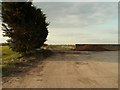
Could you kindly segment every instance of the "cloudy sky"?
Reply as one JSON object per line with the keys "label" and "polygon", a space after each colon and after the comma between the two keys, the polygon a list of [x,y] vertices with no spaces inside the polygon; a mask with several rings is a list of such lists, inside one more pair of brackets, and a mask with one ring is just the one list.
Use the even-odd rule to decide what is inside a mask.
{"label": "cloudy sky", "polygon": [[47,43],[52,44],[67,44],[86,43],[118,43],[118,3],[116,2],[34,2],[34,5],[42,9],[45,14],[46,12],[47,17],[47,21],[51,23],[50,24],[48,28],[49,30],[48,40]]}
{"label": "cloudy sky", "polygon": [[[86,43],[102,43],[102,44],[106,43],[110,44],[111,43],[118,43],[118,3],[116,2],[34,2],[34,4],[37,8],[41,8],[43,12],[47,15],[47,21],[51,23],[50,24],[48,28],[49,29],[49,33],[46,44],[47,43],[50,44],[72,44],[81,43],[79,44]],[[5,41],[5,39],[2,39],[2,41]]]}

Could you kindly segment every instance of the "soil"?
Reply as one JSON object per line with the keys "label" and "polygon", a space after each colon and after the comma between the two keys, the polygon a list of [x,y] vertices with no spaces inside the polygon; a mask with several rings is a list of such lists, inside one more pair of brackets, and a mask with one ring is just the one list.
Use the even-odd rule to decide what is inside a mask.
{"label": "soil", "polygon": [[3,79],[3,88],[118,88],[118,52],[116,51],[106,51],[102,52],[88,51],[80,51],[80,53],[58,53],[50,57],[45,59],[44,61],[37,63],[36,67],[31,68],[28,72],[20,74],[20,75],[12,77],[7,77],[5,78],[10,78],[5,83]]}

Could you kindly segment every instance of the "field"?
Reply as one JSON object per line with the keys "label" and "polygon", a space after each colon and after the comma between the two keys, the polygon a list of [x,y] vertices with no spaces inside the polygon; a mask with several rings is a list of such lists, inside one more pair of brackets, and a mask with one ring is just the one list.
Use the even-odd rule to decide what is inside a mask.
{"label": "field", "polygon": [[[6,77],[8,76],[3,77],[3,88],[118,88],[118,51],[98,51],[100,52],[92,51],[78,51],[77,53],[71,49],[74,49],[72,45],[72,48],[67,48],[68,46],[61,46],[55,45],[55,47],[53,46],[49,46],[53,48],[50,48],[53,53],[50,57],[44,58],[41,59],[40,51],[37,52],[38,55],[35,56],[31,55],[24,59],[29,61],[29,60],[33,59],[33,61],[28,64],[27,69],[25,69],[27,64],[26,65],[21,67],[24,72],[20,72],[17,74],[13,74],[12,76]],[[19,57],[18,53],[15,57],[18,55],[18,57]],[[53,49],[54,47],[55,49],[55,50]],[[62,52],[62,53],[60,52],[61,50]]]}
{"label": "field", "polygon": [[70,51],[75,49],[75,45],[49,45],[49,49],[54,50],[63,50]]}

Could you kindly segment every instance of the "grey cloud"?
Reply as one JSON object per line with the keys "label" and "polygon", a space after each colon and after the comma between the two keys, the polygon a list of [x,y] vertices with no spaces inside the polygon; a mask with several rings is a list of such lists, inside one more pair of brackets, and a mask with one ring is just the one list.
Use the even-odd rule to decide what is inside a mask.
{"label": "grey cloud", "polygon": [[68,27],[71,28],[84,27],[90,25],[102,23],[112,19],[112,18],[117,17],[117,3],[113,2],[109,2],[105,3],[101,2],[100,3],[87,2],[88,3],[84,2],[35,2],[34,4],[38,7],[42,8],[45,13],[46,13],[48,17],[48,21],[51,22],[51,27],[66,28]]}
{"label": "grey cloud", "polygon": [[[101,2],[102,3],[92,2],[43,2],[34,2],[34,5],[37,7],[42,8],[43,12],[46,13],[48,21],[50,22],[50,26],[49,27],[50,31],[48,39],[48,43],[87,43],[112,43],[117,42],[117,28],[116,22],[118,14],[118,12],[117,7],[118,3],[109,2],[105,3]],[[104,24],[106,25],[108,26],[104,26]],[[113,22],[112,24],[110,23]],[[114,24],[115,22],[116,24]],[[98,25],[99,27],[97,27]],[[99,25],[100,23],[100,26]]]}

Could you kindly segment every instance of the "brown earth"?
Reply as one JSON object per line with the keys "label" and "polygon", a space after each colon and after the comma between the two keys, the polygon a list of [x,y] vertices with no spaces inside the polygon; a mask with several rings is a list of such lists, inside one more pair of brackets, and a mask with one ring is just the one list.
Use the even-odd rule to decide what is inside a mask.
{"label": "brown earth", "polygon": [[76,46],[75,50],[82,51],[118,51],[119,45],[115,44],[114,45],[110,44],[100,44],[102,45],[98,44],[76,44]]}
{"label": "brown earth", "polygon": [[55,55],[44,60],[42,64],[39,62],[36,67],[33,68],[29,71],[18,76],[12,77],[6,77],[9,78],[8,81],[4,82],[3,84],[3,88],[117,88],[118,86],[118,52],[116,51],[95,52],[85,51],[81,51],[81,52],[77,54],[71,53],[58,53]]}
{"label": "brown earth", "polygon": [[99,46],[93,45],[86,45],[82,48],[80,49],[83,51],[109,51],[109,50]]}

